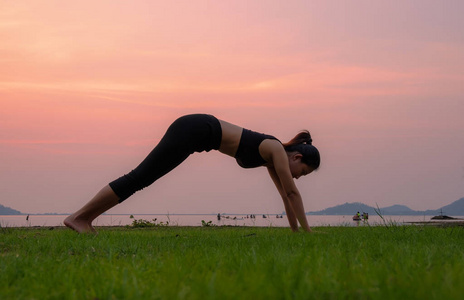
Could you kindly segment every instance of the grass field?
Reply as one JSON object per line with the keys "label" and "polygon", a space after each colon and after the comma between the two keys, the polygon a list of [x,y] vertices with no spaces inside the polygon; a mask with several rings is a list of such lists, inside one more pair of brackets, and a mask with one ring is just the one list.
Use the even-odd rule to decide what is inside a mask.
{"label": "grass field", "polygon": [[333,227],[317,228],[315,234],[293,233],[287,228],[201,227],[180,227],[170,226],[149,228],[99,228],[99,236],[79,235],[62,227],[51,230],[47,228],[0,228],[0,299],[463,299],[464,293],[464,227],[379,226],[373,227]]}

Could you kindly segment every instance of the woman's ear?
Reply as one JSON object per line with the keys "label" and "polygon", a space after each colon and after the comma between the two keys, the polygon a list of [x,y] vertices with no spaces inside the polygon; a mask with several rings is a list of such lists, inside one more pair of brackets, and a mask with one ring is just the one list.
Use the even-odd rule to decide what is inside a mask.
{"label": "woman's ear", "polygon": [[303,157],[304,156],[300,153],[296,152],[293,156],[294,160],[299,160],[300,158],[300,161]]}

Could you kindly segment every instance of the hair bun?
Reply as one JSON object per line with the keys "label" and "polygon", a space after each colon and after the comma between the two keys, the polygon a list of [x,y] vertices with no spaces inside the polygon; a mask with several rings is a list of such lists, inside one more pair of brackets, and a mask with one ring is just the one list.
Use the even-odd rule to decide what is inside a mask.
{"label": "hair bun", "polygon": [[285,149],[288,150],[293,149],[294,146],[299,145],[312,145],[312,140],[311,135],[308,130],[303,130],[297,134],[293,139],[286,143],[283,143]]}
{"label": "hair bun", "polygon": [[313,142],[311,135],[309,131],[306,131],[307,135],[307,139],[306,144],[312,145],[312,140]]}

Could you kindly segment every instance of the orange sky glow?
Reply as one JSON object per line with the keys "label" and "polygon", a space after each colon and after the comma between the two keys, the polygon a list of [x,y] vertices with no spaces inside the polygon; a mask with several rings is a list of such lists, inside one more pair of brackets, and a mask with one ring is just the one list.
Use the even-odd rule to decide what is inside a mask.
{"label": "orange sky glow", "polygon": [[[156,144],[172,121],[183,114],[203,112],[256,131],[267,132],[286,142],[302,129],[309,129],[322,157],[321,170],[297,181],[308,212],[347,202],[362,202],[371,206],[406,205],[416,210],[436,209],[464,196],[464,21],[461,16],[463,1],[158,1],[6,1],[0,2],[0,204],[28,213],[71,212],[83,205],[104,185],[135,167]],[[284,207],[265,169],[243,170],[232,159],[215,152],[194,155],[173,172],[110,211],[114,213],[281,213]]]}

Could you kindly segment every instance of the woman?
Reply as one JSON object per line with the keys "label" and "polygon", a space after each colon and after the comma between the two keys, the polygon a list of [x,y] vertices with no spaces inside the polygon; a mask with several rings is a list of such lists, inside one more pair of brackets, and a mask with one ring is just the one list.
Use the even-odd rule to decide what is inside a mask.
{"label": "woman", "polygon": [[66,218],[63,224],[80,233],[96,231],[91,224],[94,219],[117,204],[125,200],[134,193],[148,186],[183,162],[190,154],[214,149],[230,156],[235,157],[239,165],[244,168],[252,168],[262,166],[267,167],[269,173],[282,198],[290,226],[293,231],[298,231],[298,222],[305,231],[311,231],[307,221],[301,196],[293,180],[311,173],[319,167],[320,159],[318,150],[311,144],[312,140],[308,131],[303,131],[293,138],[290,142],[283,144],[273,136],[254,132],[205,114],[195,114],[181,117],[171,125],[159,143],[145,159],[142,163],[129,173],[110,183],[97,193],[97,195],[79,210]]}

